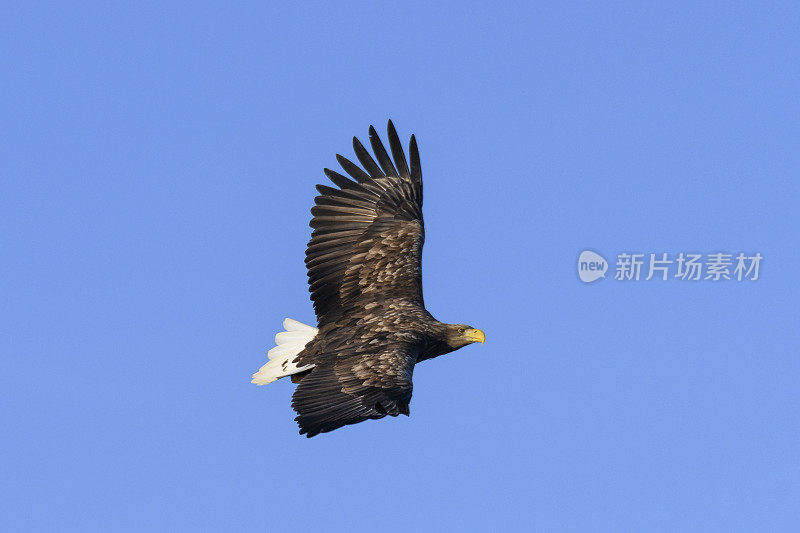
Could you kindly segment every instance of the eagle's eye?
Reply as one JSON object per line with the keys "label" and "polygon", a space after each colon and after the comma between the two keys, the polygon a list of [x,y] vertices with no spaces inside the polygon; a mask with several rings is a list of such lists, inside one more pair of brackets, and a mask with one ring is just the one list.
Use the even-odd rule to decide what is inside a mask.
{"label": "eagle's eye", "polygon": [[464,328],[459,328],[458,331],[459,334],[464,334],[465,330]]}

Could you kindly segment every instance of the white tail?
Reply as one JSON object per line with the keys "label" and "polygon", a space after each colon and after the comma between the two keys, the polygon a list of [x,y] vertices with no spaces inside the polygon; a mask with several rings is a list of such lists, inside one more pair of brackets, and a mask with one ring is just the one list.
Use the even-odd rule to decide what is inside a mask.
{"label": "white tail", "polygon": [[317,334],[317,328],[303,324],[287,317],[282,324],[286,331],[277,333],[275,337],[276,346],[268,351],[269,361],[253,374],[251,383],[262,385],[270,383],[280,378],[295,374],[313,368],[313,365],[297,366],[294,359]]}

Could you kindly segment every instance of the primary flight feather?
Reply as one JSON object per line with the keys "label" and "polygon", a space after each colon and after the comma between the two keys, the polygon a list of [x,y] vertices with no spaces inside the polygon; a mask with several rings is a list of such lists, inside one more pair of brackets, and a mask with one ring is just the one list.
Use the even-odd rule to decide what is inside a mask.
{"label": "primary flight feather", "polygon": [[289,375],[298,386],[291,401],[301,433],[311,436],[370,419],[409,414],[413,369],[418,362],[454,351],[473,342],[485,342],[484,332],[466,325],[440,323],[425,308],[422,295],[421,260],[424,239],[422,173],[416,139],[411,135],[408,162],[393,123],[388,122],[389,155],[372,125],[368,131],[374,159],[356,137],[353,141],[354,150],[361,167],[340,155],[335,157],[350,178],[327,168],[323,171],[338,188],[318,184],[310,225],[313,229],[306,255],[310,292],[318,322],[317,329],[287,318],[284,322],[285,331],[276,335],[276,346],[268,352],[269,362],[253,375],[252,382],[261,385]]}

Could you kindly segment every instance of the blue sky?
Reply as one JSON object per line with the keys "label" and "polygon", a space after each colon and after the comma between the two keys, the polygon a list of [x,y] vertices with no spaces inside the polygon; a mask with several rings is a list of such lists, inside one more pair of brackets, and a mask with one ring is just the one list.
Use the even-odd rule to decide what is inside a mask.
{"label": "blue sky", "polygon": [[[17,530],[442,530],[796,530],[800,523],[800,373],[797,301],[800,110],[800,10],[795,3],[547,3],[269,3],[210,4],[161,2],[61,4],[29,2],[3,6],[0,62],[4,76],[0,117],[1,383],[0,508],[5,526]],[[442,321],[469,323],[486,331],[487,340],[416,368],[412,417],[365,423],[307,440],[297,435],[286,380],[260,388],[250,384],[285,316],[313,323],[303,260],[315,183],[372,123],[383,133],[390,117],[404,139],[417,134],[425,179],[424,291],[427,307]],[[760,252],[764,258],[758,282],[578,281],[576,259],[584,248],[613,259],[619,252]]]}

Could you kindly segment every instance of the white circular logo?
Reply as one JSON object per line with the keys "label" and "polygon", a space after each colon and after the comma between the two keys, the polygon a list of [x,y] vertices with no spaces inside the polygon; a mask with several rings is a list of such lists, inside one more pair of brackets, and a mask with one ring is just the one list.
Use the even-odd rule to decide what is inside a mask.
{"label": "white circular logo", "polygon": [[586,250],[580,253],[578,261],[578,273],[582,282],[589,283],[605,277],[605,274],[608,268],[608,263],[602,256],[592,251]]}

